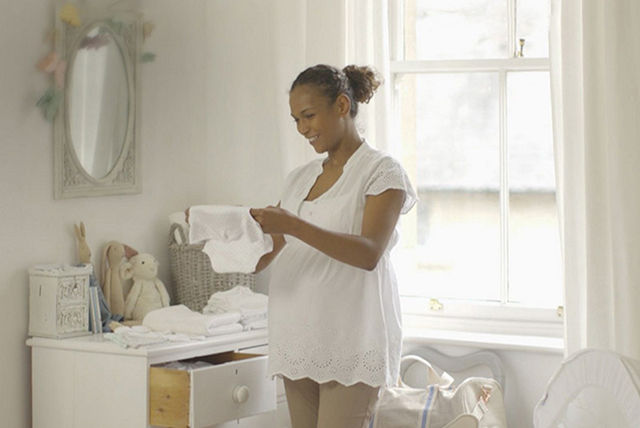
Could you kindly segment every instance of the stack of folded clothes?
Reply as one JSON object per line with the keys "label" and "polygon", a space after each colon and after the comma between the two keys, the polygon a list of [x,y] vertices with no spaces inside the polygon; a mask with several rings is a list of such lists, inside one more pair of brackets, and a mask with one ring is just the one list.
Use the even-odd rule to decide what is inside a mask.
{"label": "stack of folded clothes", "polygon": [[160,332],[154,331],[142,325],[128,326],[121,325],[112,329],[114,332],[104,333],[103,337],[119,345],[124,348],[138,348],[166,342],[183,342],[200,339],[204,339],[204,336],[192,336],[185,334],[181,334],[166,332]]}
{"label": "stack of folded clothes", "polygon": [[174,305],[150,311],[144,318],[142,324],[153,331],[162,332],[180,333],[195,336],[214,336],[239,332],[243,330],[243,325],[240,324],[241,317],[239,313],[208,314],[204,314],[197,312],[191,310],[184,305]]}
{"label": "stack of folded clothes", "polygon": [[144,318],[141,325],[132,327],[122,326],[115,328],[113,333],[106,333],[103,337],[122,346],[135,348],[167,342],[198,340],[203,340],[207,337],[236,333],[257,328],[266,328],[266,307],[262,309],[253,304],[243,308],[237,307],[233,310],[220,310],[215,313],[200,313],[191,310],[184,305],[174,305],[150,311]]}
{"label": "stack of folded clothes", "polygon": [[238,314],[240,322],[245,330],[251,330],[267,328],[268,320],[267,312],[268,310],[268,297],[263,294],[254,292],[246,286],[237,286],[229,290],[215,293],[209,299],[207,305],[202,309],[203,314],[220,315]]}
{"label": "stack of folded clothes", "polygon": [[127,326],[121,326],[114,329],[113,332],[104,333],[103,337],[108,340],[114,342],[124,348],[137,348],[141,347],[165,342],[169,340],[167,336],[159,333],[150,331],[148,328],[141,326],[135,326],[131,327]]}

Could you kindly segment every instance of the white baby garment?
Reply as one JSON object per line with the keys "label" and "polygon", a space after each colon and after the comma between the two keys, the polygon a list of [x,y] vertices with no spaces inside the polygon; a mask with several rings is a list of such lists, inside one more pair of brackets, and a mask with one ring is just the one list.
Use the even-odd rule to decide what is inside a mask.
{"label": "white baby garment", "polygon": [[240,312],[244,318],[255,317],[262,315],[266,315],[268,308],[268,296],[253,291],[249,288],[245,286],[236,286],[231,289],[224,291],[214,292],[209,299],[207,305],[202,309],[202,313],[221,314],[231,312]]}
{"label": "white baby garment", "polygon": [[214,271],[220,273],[238,272],[245,273],[253,272],[261,256],[273,250],[273,242],[271,236],[263,233],[261,227],[251,216],[247,207],[220,206],[195,206],[190,208],[189,223],[190,221],[189,238],[191,245],[205,241],[203,250],[209,257]]}

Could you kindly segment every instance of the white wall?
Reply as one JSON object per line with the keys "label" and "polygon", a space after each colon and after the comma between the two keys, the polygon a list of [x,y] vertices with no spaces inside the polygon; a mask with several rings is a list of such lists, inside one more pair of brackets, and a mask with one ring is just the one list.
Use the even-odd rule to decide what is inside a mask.
{"label": "white wall", "polygon": [[157,28],[144,47],[158,54],[156,62],[142,65],[142,129],[141,133],[143,192],[137,195],[61,200],[53,200],[53,160],[52,125],[43,119],[35,104],[48,85],[49,79],[35,68],[35,63],[51,49],[42,38],[53,25],[54,14],[52,3],[40,1],[4,2],[0,22],[0,49],[2,68],[0,76],[0,192],[2,199],[0,205],[0,312],[4,321],[0,324],[0,377],[4,390],[0,404],[1,425],[8,427],[30,427],[30,355],[25,345],[28,317],[27,267],[38,263],[75,262],[74,222],[85,221],[94,263],[98,261],[102,244],[110,239],[123,240],[139,250],[156,254],[161,264],[160,277],[167,282],[167,214],[202,200],[206,194],[207,148],[204,86],[206,81],[203,1],[150,0],[144,3],[147,18],[154,20]]}
{"label": "white wall", "polygon": [[[220,166],[207,169],[207,195],[209,202],[257,206],[277,203],[284,174],[281,167],[281,152],[278,135],[278,118],[287,112],[279,108],[275,76],[273,9],[272,3],[258,0],[246,0],[240,2],[220,1],[208,2],[206,10],[208,20],[207,37],[209,43],[205,55],[209,72],[206,89],[208,133],[216,144],[210,145],[209,158],[223,161]],[[278,97],[285,99],[286,92]]]}
{"label": "white wall", "polygon": [[[262,0],[141,0],[146,19],[154,21],[157,27],[144,48],[157,54],[155,62],[142,65],[142,130],[141,134],[143,190],[142,194],[53,201],[52,129],[34,105],[50,81],[34,65],[51,48],[42,39],[54,22],[52,0],[5,3],[0,18],[0,50],[2,66],[0,73],[0,196],[0,242],[3,256],[0,260],[0,311],[4,320],[0,327],[0,378],[5,389],[0,406],[3,427],[30,427],[30,355],[25,343],[28,318],[27,267],[38,263],[75,262],[74,222],[85,221],[95,264],[104,242],[119,239],[143,251],[155,254],[162,265],[158,276],[169,284],[166,244],[168,214],[196,203],[226,203],[258,206],[277,201],[284,174],[312,152],[297,133],[289,116],[287,90],[295,75],[306,66],[322,62],[343,65],[345,51],[337,47],[345,34],[331,29],[331,22],[341,22],[343,16],[333,17],[343,0],[275,0],[269,3]],[[526,376],[546,378],[550,362],[544,357],[516,355],[518,361],[539,361],[526,373],[521,373],[524,364],[513,363],[514,379],[520,379],[516,391],[527,394]],[[514,410],[529,407],[529,399],[516,403]]]}
{"label": "white wall", "polygon": [[210,201],[249,205],[276,204],[280,196],[279,190],[287,172],[315,155],[303,138],[298,135],[290,115],[288,100],[288,90],[296,75],[310,64],[327,63],[340,66],[344,64],[343,0],[246,0],[240,1],[221,0],[207,2],[207,38],[210,45],[206,55],[209,73],[207,82],[208,114],[208,133],[216,145],[210,145],[209,159],[223,161],[224,168],[209,168],[207,194]]}

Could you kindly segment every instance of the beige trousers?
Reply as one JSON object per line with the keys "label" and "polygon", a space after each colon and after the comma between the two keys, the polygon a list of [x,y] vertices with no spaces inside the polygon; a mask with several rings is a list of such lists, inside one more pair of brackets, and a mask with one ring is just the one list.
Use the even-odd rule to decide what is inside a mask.
{"label": "beige trousers", "polygon": [[372,387],[362,383],[358,383],[348,387],[334,381],[320,384],[310,379],[291,380],[283,377],[292,428],[366,428],[378,397],[379,387]]}

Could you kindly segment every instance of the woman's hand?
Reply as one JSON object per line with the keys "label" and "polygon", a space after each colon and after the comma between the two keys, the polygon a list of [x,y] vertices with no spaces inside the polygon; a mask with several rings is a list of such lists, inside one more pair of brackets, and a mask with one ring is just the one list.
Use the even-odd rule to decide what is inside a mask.
{"label": "woman's hand", "polygon": [[255,220],[259,223],[264,233],[275,234],[291,234],[293,228],[297,219],[295,216],[288,211],[278,207],[268,206],[266,208],[260,209],[250,209],[250,213]]}
{"label": "woman's hand", "polygon": [[188,208],[184,211],[185,215],[185,220],[188,225],[189,223],[189,216],[190,208]]}

